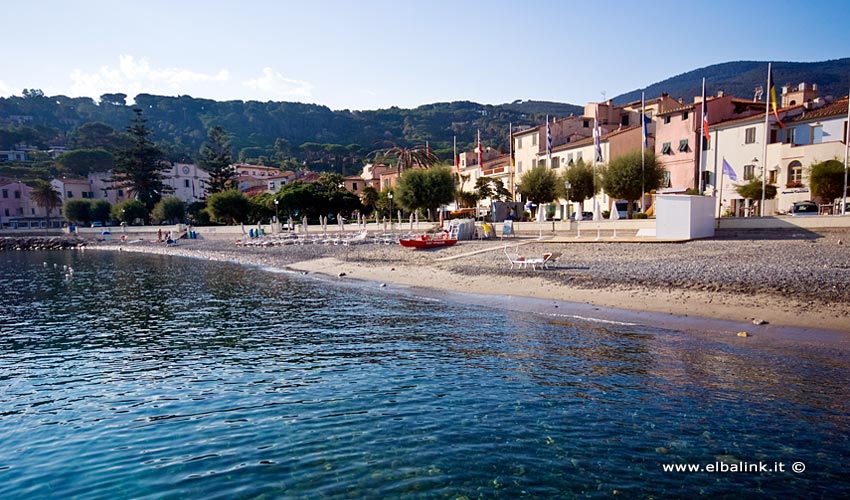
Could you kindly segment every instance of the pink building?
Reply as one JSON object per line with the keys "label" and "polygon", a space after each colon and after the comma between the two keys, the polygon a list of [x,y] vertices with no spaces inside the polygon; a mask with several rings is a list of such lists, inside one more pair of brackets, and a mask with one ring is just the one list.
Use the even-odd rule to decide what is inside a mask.
{"label": "pink building", "polygon": [[[0,227],[14,229],[41,228],[45,227],[46,222],[45,218],[46,212],[44,208],[40,207],[30,199],[31,188],[22,182],[0,179]],[[51,214],[52,221],[51,225],[55,226],[61,224],[61,216],[58,209],[54,209]]]}
{"label": "pink building", "polygon": [[[703,148],[702,139],[702,97],[694,97],[694,104],[685,104],[680,102],[680,106],[659,112],[656,118],[656,129],[655,152],[657,158],[668,174],[665,187],[679,192],[691,189],[700,190],[704,188],[699,167],[698,155]],[[727,96],[720,91],[718,97],[708,97],[706,103],[710,125],[732,119],[755,115],[764,112],[764,103],[750,101]]]}

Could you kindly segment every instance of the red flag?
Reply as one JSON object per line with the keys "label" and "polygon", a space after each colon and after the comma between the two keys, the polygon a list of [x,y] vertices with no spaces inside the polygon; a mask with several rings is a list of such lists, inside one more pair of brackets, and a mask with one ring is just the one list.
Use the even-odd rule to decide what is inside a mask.
{"label": "red flag", "polygon": [[480,130],[478,130],[477,133],[477,148],[478,158],[479,170],[483,170],[483,154],[481,144],[480,134]]}
{"label": "red flag", "polygon": [[772,69],[769,74],[769,96],[772,108],[778,124],[780,128],[784,128],[784,125],[781,120],[778,113],[778,102],[777,100],[775,83],[772,74]]}

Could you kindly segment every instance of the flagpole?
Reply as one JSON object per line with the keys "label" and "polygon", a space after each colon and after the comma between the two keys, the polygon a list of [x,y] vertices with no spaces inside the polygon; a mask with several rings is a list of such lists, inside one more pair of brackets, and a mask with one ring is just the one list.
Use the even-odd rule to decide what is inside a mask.
{"label": "flagpole", "polygon": [[841,198],[841,215],[847,215],[847,161],[850,156],[850,93],[847,96],[847,135],[844,139],[844,194]]}
{"label": "flagpole", "polygon": [[701,114],[699,126],[699,139],[697,142],[698,166],[697,175],[695,179],[695,187],[698,192],[702,194],[703,190],[702,179],[701,179],[703,168],[703,144],[706,140],[704,126],[706,118],[707,109],[706,94],[705,79],[703,76],[702,83],[702,91]]}
{"label": "flagpole", "polygon": [[643,139],[641,142],[642,177],[641,204],[641,212],[645,212],[645,196],[646,192],[645,187],[645,153],[648,137],[647,131],[645,109],[645,92],[642,92],[641,103],[641,123]]}
{"label": "flagpole", "polygon": [[765,126],[763,152],[762,171],[762,189],[760,207],[760,215],[764,217],[764,208],[766,184],[767,152],[767,148],[769,137],[769,112],[771,95],[771,73],[772,63],[769,62],[768,67],[767,90],[765,94]]}
{"label": "flagpole", "polygon": [[[722,193],[723,189],[724,169],[721,168],[721,174],[719,192],[718,215],[718,219],[720,219],[722,215],[721,216],[722,206]],[[723,156],[723,160],[725,163],[725,156]],[[716,166],[715,164],[715,168],[716,170]]]}
{"label": "flagpole", "polygon": [[509,186],[511,197],[512,202],[515,202],[515,196],[513,186],[513,162],[512,135],[512,124],[513,123],[509,122],[509,166],[508,170],[509,174]]}

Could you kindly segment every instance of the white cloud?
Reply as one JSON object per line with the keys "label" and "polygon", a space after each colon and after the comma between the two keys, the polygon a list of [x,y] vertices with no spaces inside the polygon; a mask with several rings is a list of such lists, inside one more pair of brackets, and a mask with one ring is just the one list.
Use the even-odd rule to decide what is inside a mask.
{"label": "white cloud", "polygon": [[0,80],[0,96],[9,96],[16,95],[17,91],[13,90],[11,86],[7,85],[4,81]]}
{"label": "white cloud", "polygon": [[312,97],[312,93],[313,85],[308,82],[288,78],[268,67],[263,68],[263,76],[259,78],[253,79],[243,82],[244,85],[255,90],[259,90],[270,94],[270,97],[285,98],[308,98]]}
{"label": "white cloud", "polygon": [[211,84],[223,84],[230,80],[229,71],[223,69],[215,74],[205,74],[182,68],[155,68],[144,58],[137,60],[132,55],[120,55],[118,68],[103,66],[97,72],[87,73],[80,69],[76,69],[69,75],[72,83],[69,89],[69,95],[89,96],[96,98],[105,93],[124,93],[131,97],[141,93],[172,95],[179,94],[190,94]]}

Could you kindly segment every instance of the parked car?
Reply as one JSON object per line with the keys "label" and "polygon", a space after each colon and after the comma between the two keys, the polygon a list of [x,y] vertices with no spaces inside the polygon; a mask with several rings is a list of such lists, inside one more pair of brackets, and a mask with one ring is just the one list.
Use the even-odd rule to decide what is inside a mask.
{"label": "parked car", "polygon": [[98,228],[103,227],[103,226],[102,222],[98,221],[96,221],[91,223],[91,227],[94,228]]}
{"label": "parked car", "polygon": [[[581,212],[581,219],[579,219],[585,221],[588,220],[592,220],[593,218],[593,213],[588,211],[583,211],[585,212]],[[577,217],[577,213],[574,213],[572,219],[575,220],[579,220]]]}
{"label": "parked car", "polygon": [[808,201],[804,201],[802,202],[797,202],[792,205],[789,211],[789,215],[796,216],[819,215],[819,210],[818,206],[814,202]]}
{"label": "parked car", "polygon": [[[620,219],[625,219],[628,215],[628,206],[629,202],[625,200],[621,200],[614,202]],[[633,214],[639,212],[640,208],[637,202],[633,202]]]}

